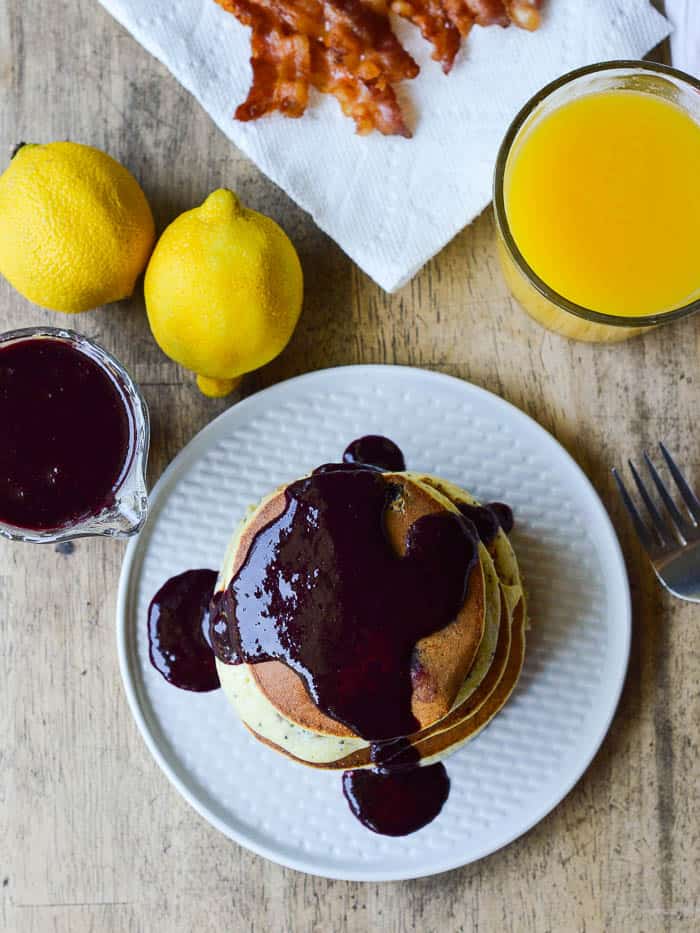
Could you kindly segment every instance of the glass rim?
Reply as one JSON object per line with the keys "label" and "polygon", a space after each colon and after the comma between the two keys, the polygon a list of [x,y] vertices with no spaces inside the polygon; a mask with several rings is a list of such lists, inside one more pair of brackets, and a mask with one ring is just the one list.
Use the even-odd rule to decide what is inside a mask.
{"label": "glass rim", "polygon": [[[118,387],[132,420],[133,442],[127,459],[114,486],[115,506],[107,510],[108,514],[119,511],[119,493],[123,493],[136,473],[145,485],[145,472],[150,444],[150,419],[148,407],[142,392],[122,362],[97,341],[69,328],[39,325],[0,332],[0,347],[13,343],[40,338],[60,340],[70,344],[90,356],[98,366],[107,371],[109,379],[122,381]],[[101,513],[80,516],[76,523],[43,529],[31,529],[6,523],[0,520],[0,537],[15,541],[24,541],[32,543],[55,543],[98,535],[114,536],[114,531],[97,532],[85,529],[99,519]],[[147,506],[138,523],[127,534],[136,533],[143,525],[147,516]]]}
{"label": "glass rim", "polygon": [[506,248],[520,271],[534,288],[548,301],[560,309],[586,321],[618,327],[650,327],[680,319],[700,310],[700,297],[685,305],[652,315],[636,316],[615,315],[593,310],[568,299],[550,286],[533,270],[519,249],[511,232],[505,207],[504,184],[507,161],[520,130],[535,109],[557,91],[583,77],[618,70],[634,70],[673,78],[690,89],[700,94],[700,80],[680,70],[664,64],[639,60],[612,60],[582,67],[568,72],[545,86],[529,99],[512,120],[500,146],[495,166],[493,200],[496,221]]}

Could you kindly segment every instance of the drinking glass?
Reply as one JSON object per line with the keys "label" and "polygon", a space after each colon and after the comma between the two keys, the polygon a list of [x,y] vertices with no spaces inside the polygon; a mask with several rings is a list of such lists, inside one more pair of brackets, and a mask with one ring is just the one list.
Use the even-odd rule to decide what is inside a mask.
{"label": "drinking glass", "polygon": [[577,304],[558,293],[532,269],[518,248],[509,226],[504,194],[509,168],[509,159],[521,139],[540,121],[554,110],[582,96],[614,90],[634,90],[657,96],[675,104],[700,124],[700,81],[673,68],[659,64],[641,61],[611,61],[580,68],[561,77],[538,92],[515,117],[501,145],[496,164],[494,184],[494,205],[498,234],[497,246],[503,272],[512,294],[526,311],[546,328],[573,339],[592,342],[614,342],[633,337],[659,325],[672,322],[700,310],[700,300],[657,314],[635,317],[603,313]]}

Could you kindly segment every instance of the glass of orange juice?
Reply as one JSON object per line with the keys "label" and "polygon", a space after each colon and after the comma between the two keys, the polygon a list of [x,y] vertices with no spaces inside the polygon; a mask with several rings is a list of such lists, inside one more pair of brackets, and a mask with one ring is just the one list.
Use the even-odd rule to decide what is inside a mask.
{"label": "glass of orange juice", "polygon": [[506,280],[515,298],[532,317],[548,328],[573,339],[605,342],[622,340],[700,310],[700,81],[669,67],[653,63],[620,61],[598,64],[569,73],[541,90],[516,116],[502,144],[496,166],[494,198],[499,253]]}

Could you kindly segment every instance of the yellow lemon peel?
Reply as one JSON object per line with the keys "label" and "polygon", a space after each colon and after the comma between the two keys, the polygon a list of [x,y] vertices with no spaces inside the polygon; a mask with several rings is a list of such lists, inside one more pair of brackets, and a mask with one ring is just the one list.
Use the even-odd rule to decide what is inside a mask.
{"label": "yellow lemon peel", "polygon": [[164,231],[150,259],[145,278],[146,307],[152,332],[161,349],[171,358],[197,375],[198,386],[205,395],[218,398],[236,389],[242,376],[268,363],[284,349],[292,335],[301,310],[303,291],[302,271],[296,251],[284,231],[270,218],[243,206],[232,190],[220,189],[210,194],[203,204],[177,217]]}
{"label": "yellow lemon peel", "polygon": [[24,297],[46,308],[67,313],[82,312],[129,296],[149,257],[155,238],[155,228],[149,204],[135,178],[120,164],[99,149],[72,142],[55,142],[47,144],[26,144],[19,147],[0,179],[0,271]]}

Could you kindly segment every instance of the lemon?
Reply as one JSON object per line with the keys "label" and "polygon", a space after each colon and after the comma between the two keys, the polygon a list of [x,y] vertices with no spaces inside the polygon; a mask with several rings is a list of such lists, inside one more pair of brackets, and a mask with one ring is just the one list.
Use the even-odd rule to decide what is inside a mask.
{"label": "lemon", "polygon": [[22,145],[0,178],[0,271],[24,297],[49,309],[70,313],[80,312],[129,296],[148,259],[155,237],[153,217],[145,195],[132,175],[106,153],[91,147],[71,142],[54,142],[44,145]]}
{"label": "lemon", "polygon": [[242,206],[235,194],[225,188],[212,192],[202,205],[177,217],[163,233],[150,259],[145,278],[145,296],[149,323],[157,343],[167,355],[197,375],[198,386],[204,394],[214,397],[226,395],[235,388],[243,374],[262,367],[282,351],[292,335],[301,310],[303,290],[302,270],[294,246],[280,227],[270,218]]}

